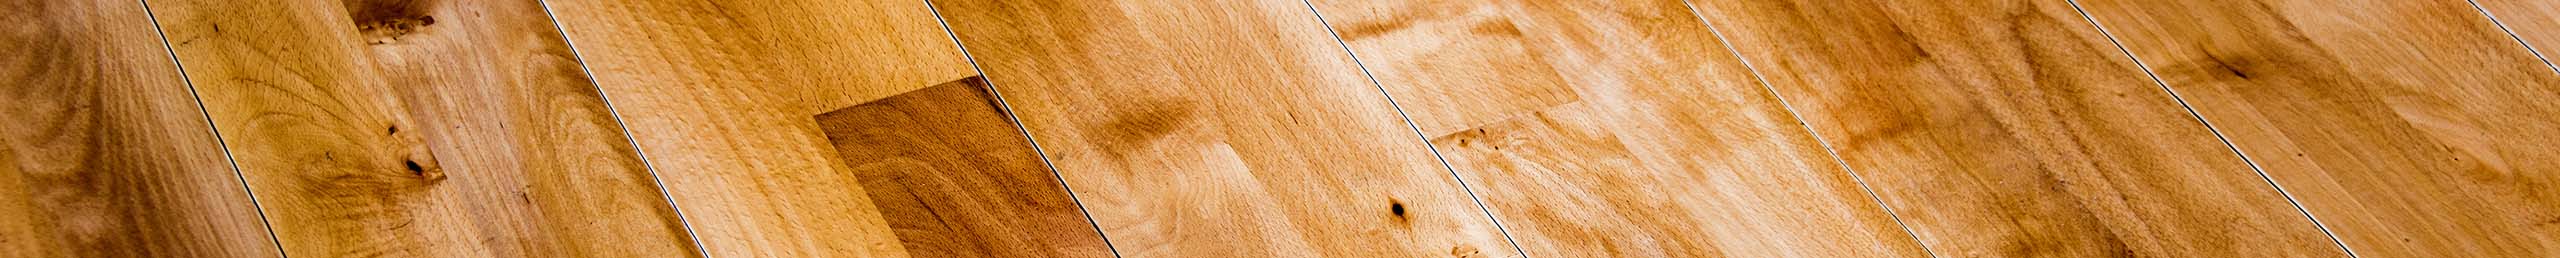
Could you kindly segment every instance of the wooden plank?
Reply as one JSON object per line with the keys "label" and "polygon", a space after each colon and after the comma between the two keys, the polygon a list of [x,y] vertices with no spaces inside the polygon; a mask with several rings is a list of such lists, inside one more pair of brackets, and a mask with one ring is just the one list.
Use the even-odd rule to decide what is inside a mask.
{"label": "wooden plank", "polygon": [[[1460,106],[1477,108],[1413,111],[1417,124],[1468,125],[1448,131],[1426,129],[1435,144],[1531,255],[1546,257],[1924,257],[1928,255],[1773,97],[1680,0],[1557,1],[1487,0],[1445,1],[1321,0],[1314,2],[1386,88],[1404,107]],[[1557,93],[1555,97],[1496,94],[1505,92]]]}
{"label": "wooden plank", "polygon": [[1985,0],[1739,1],[1696,1],[1700,10],[1814,129],[1858,172],[1937,255],[1957,257],[2293,257],[2345,255],[2320,230],[2138,68],[2065,1]]}
{"label": "wooden plank", "polygon": [[176,52],[252,188],[257,191],[287,255],[327,257],[582,257],[689,256],[697,253],[680,222],[564,43],[547,20],[538,2],[528,0],[378,1],[297,0],[291,1],[171,1],[152,1]]}
{"label": "wooden plank", "polygon": [[2560,257],[2560,187],[2560,124],[2560,76],[2467,2],[2458,0],[2236,1],[2147,1],[2083,0],[2089,14],[2111,30],[2138,57],[2290,192],[2349,248],[2362,257]]}
{"label": "wooden plank", "polygon": [[992,96],[980,77],[971,77],[819,115],[815,119],[911,255],[926,257],[1113,257],[1107,245],[1038,154]]}
{"label": "wooden plank", "polygon": [[1153,0],[1101,1],[1029,1],[949,0],[934,3],[1027,128],[1121,255],[1132,257],[1335,257],[1508,256],[1516,253],[1491,222],[1352,61],[1303,2],[1283,0],[1221,1]]}
{"label": "wooden plank", "polygon": [[2513,34],[2536,49],[2540,55],[2546,59],[2552,56],[2560,56],[2560,1],[2536,0],[2472,0],[2477,6],[2490,14]]}
{"label": "wooden plank", "polygon": [[0,257],[277,257],[277,249],[248,194],[237,177],[151,23],[151,18],[137,1],[93,0],[17,0],[0,2],[0,46],[12,52],[0,56],[0,104],[0,155]]}
{"label": "wooden plank", "polygon": [[921,0],[724,0],[706,1],[650,0],[549,0],[566,34],[571,38],[665,184],[711,255],[725,257],[903,257],[908,254],[850,169],[842,161],[812,117],[826,112],[975,75]]}

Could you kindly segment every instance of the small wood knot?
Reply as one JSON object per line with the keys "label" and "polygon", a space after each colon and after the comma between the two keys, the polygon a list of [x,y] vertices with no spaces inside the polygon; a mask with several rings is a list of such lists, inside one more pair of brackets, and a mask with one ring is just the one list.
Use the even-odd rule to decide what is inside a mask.
{"label": "small wood knot", "polygon": [[433,181],[442,179],[446,176],[439,171],[431,170],[425,167],[420,163],[414,160],[404,160],[403,165],[408,171],[410,173],[422,179]]}
{"label": "small wood knot", "polygon": [[1390,208],[1390,212],[1394,215],[1400,217],[1406,216],[1406,210],[1402,204],[1397,202],[1391,202]]}

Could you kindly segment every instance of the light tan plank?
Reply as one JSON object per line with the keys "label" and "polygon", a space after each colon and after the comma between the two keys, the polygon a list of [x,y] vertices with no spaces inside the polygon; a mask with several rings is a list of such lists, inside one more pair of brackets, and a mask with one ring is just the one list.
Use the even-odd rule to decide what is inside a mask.
{"label": "light tan plank", "polygon": [[11,0],[0,3],[0,39],[0,75],[0,155],[0,257],[276,257],[276,247],[186,85],[139,2],[111,0]]}
{"label": "light tan plank", "polygon": [[2515,36],[2530,44],[2544,58],[2560,55],[2560,1],[2540,0],[2472,0],[2476,6],[2491,14]]}
{"label": "light tan plank", "polygon": [[970,68],[921,0],[732,0],[696,1],[658,0],[559,0],[548,2],[634,136],[713,257],[904,257],[908,254],[859,181],[834,150],[813,117],[818,114],[970,76]]}
{"label": "light tan plank", "polygon": [[2140,70],[2064,0],[1960,0],[1763,1],[1701,0],[1698,8],[1837,151],[1866,180],[1937,255],[1951,257],[2336,257],[2344,254],[2280,194]]}
{"label": "light tan plank", "polygon": [[[1928,254],[1818,144],[1717,40],[1712,31],[1678,0],[1558,1],[1490,0],[1446,1],[1386,1],[1320,0],[1315,3],[1399,102],[1406,108],[1444,106],[1506,106],[1412,112],[1418,124],[1471,125],[1447,132],[1427,129],[1433,142],[1485,200],[1530,255],[1556,257],[1924,257]],[[1531,97],[1491,92],[1555,92],[1562,97]]]}
{"label": "light tan plank", "polygon": [[1381,94],[1366,78],[1303,2],[1283,0],[1219,1],[1157,0],[1101,1],[1026,1],[948,0],[934,3],[1050,158],[1121,255],[1129,257],[1486,257],[1514,255],[1515,251]]}
{"label": "light tan plank", "polygon": [[922,257],[1113,257],[1108,246],[1038,154],[991,95],[980,77],[971,77],[819,115],[816,120],[898,236],[909,254]]}
{"label": "light tan plank", "polygon": [[212,116],[273,223],[288,256],[329,257],[677,257],[697,254],[678,220],[572,56],[534,0],[370,1],[299,0],[289,1],[166,1],[151,2]]}
{"label": "light tan plank", "polygon": [[2148,1],[2084,0],[2085,8],[2215,125],[2361,257],[2560,257],[2560,187],[2560,117],[2560,76],[2464,0],[2229,1]]}

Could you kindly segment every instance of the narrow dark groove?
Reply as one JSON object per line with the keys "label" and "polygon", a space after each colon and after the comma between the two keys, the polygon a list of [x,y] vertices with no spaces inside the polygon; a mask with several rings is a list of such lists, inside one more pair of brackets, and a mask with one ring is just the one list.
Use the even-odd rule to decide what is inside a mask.
{"label": "narrow dark groove", "polygon": [[1714,22],[1708,19],[1688,0],[1681,1],[1701,23],[1709,27],[1710,31],[1723,48],[1749,71],[1753,77],[1771,97],[1776,99],[1784,110],[1797,121],[1799,126],[1821,146],[1829,157],[1850,176],[1878,207],[1882,209],[1929,257],[1940,257],[1899,215],[1859,174],[1854,167],[1847,164],[1825,137],[1809,125],[1807,121],[1768,80],[1750,60],[1735,47],[1729,38],[1724,36]]}
{"label": "narrow dark groove", "polygon": [[1490,208],[1480,198],[1437,148],[1429,143],[1429,137],[1424,134],[1395,100],[1392,95],[1365,65],[1365,64],[1343,39],[1340,33],[1333,28],[1316,7],[1308,0],[1300,0],[1319,23],[1337,43],[1363,74],[1381,94],[1413,133],[1420,144],[1428,150],[1450,176],[1459,183],[1460,189],[1466,193],[1484,215],[1497,229],[1520,257],[1530,257]]}
{"label": "narrow dark groove", "polygon": [[277,236],[271,220],[245,176],[231,150],[203,101],[184,65],[174,51],[175,46],[169,41],[162,24],[151,9],[148,0],[136,0],[163,44],[163,49],[198,108],[200,115],[204,120],[206,128],[222,151],[226,163],[230,165],[238,182],[260,220],[262,226],[268,233],[271,242],[275,247],[278,257],[288,257],[285,246],[281,244],[281,238]]}
{"label": "narrow dark groove", "polygon": [[2064,0],[2088,23],[2118,48],[2120,52],[2137,66],[2165,92],[2202,125],[2255,172],[2269,185],[2288,201],[2303,216],[2319,229],[2350,257],[2359,257],[2356,253],[2332,232],[2326,225],[2310,212],[2288,191],[2279,183],[2266,173],[2262,167],[2244,151],[2236,146],[2229,138],[2192,106],[2143,61],[2126,47],[2122,42],[2091,15],[2075,0]]}
{"label": "narrow dark groove", "polygon": [[1108,235],[1091,214],[1089,210],[1073,190],[1046,152],[1023,123],[997,88],[994,79],[986,73],[958,37],[945,18],[931,0],[921,0],[927,9],[931,13],[957,49],[969,63],[973,71],[978,74],[985,91],[999,107],[999,111],[1016,127],[1017,131],[1032,148],[1041,161],[1052,173],[1053,179],[1058,182],[1061,190],[1065,191],[1078,208],[1079,212],[1085,216],[1089,225],[1115,257],[1122,257],[1116,246],[1110,240]]}
{"label": "narrow dark groove", "polygon": [[2507,33],[2509,37],[2527,49],[2527,52],[2533,55],[2556,73],[2560,73],[2560,65],[2556,65],[2549,58],[2545,56],[2530,42],[2524,39],[2492,12],[2484,7],[2476,0],[2465,0],[2470,4],[2493,24],[2503,32]]}
{"label": "narrow dark groove", "polygon": [[641,161],[660,191],[662,199],[666,202],[671,212],[675,213],[689,240],[700,257],[713,257],[709,251],[710,247],[704,244],[696,230],[691,224],[688,217],[660,176],[659,170],[646,153],[645,147],[639,143],[610,97],[609,93],[602,89],[602,81],[597,78],[572,37],[566,30],[546,0],[537,1],[554,27],[554,31],[568,48],[590,86],[604,103],[609,113],[613,116],[617,126],[625,137],[627,144],[631,145],[633,152]]}

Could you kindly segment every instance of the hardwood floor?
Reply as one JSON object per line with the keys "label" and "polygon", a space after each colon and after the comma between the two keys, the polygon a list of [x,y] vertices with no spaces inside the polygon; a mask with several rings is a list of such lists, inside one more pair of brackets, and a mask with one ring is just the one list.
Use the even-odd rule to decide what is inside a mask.
{"label": "hardwood floor", "polygon": [[1433,143],[1533,257],[1923,257],[1927,254],[1787,112],[1735,57],[1725,52],[1711,30],[1680,1],[1534,1],[1512,0],[1421,1],[1314,0],[1359,58],[1423,127]]}
{"label": "hardwood floor", "polygon": [[595,257],[684,256],[696,253],[684,229],[575,60],[533,0],[460,1],[167,1],[150,2],[207,111],[267,214],[288,256],[468,257]]}
{"label": "hardwood floor", "polygon": [[953,30],[1049,158],[1120,255],[1130,257],[1270,256],[1391,257],[1436,256],[1477,257],[1508,256],[1518,253],[1387,101],[1302,2],[1281,0],[1221,1],[1145,0],[1113,1],[953,1],[934,2]]}
{"label": "hardwood floor", "polygon": [[2467,2],[2455,0],[2405,1],[2375,0],[2341,1],[2151,1],[2083,0],[2090,14],[2117,34],[2127,47],[2247,154],[2361,257],[2560,257],[2560,188],[2560,141],[2560,120],[2549,117],[2560,109],[2560,76]]}
{"label": "hardwood floor", "polygon": [[902,257],[909,256],[872,199],[832,147],[813,117],[822,113],[975,75],[922,1],[875,0],[685,1],[549,0],[554,15],[622,119],[710,257]]}
{"label": "hardwood floor", "polygon": [[2491,15],[2513,35],[2533,47],[2546,64],[2551,63],[2550,57],[2560,55],[2560,38],[2560,1],[2524,0],[2471,0],[2473,4],[2487,14]]}
{"label": "hardwood floor", "polygon": [[224,156],[223,151],[139,2],[95,0],[0,0],[0,42],[0,48],[11,52],[0,55],[0,106],[0,166],[0,257],[278,257],[276,247],[251,199]]}
{"label": "hardwood floor", "polygon": [[2066,2],[2007,0],[1924,1],[1759,1],[1701,0],[1698,9],[1805,119],[1938,255],[1964,257],[2175,257],[2198,256],[2269,257],[2342,256],[2339,249],[2313,224],[2128,59]]}
{"label": "hardwood floor", "polygon": [[2560,103],[2560,68],[2547,60],[2560,46],[2560,3],[2535,0],[1232,0],[0,0],[1,48],[0,105],[0,257],[2281,257],[2560,257]]}
{"label": "hardwood floor", "polygon": [[929,257],[1111,257],[1111,251],[1076,203],[1055,177],[990,93],[982,78],[971,77],[819,115],[816,120],[911,255]]}

